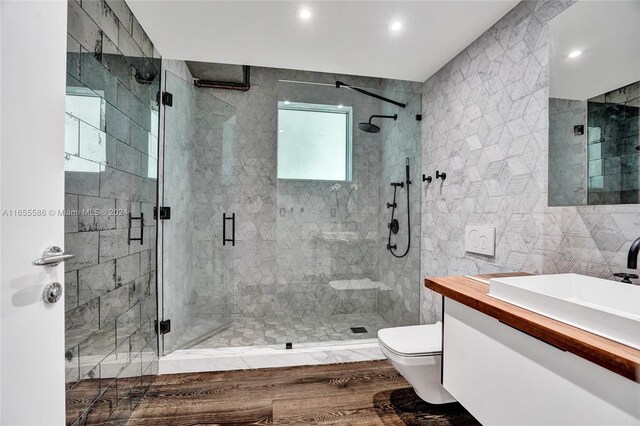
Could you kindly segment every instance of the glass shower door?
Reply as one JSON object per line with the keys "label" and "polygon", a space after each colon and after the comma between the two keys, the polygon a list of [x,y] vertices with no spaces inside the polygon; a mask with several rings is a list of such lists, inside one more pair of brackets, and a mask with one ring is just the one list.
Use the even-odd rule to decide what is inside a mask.
{"label": "glass shower door", "polygon": [[233,245],[231,241],[234,228],[229,195],[233,165],[231,161],[235,137],[235,108],[209,94],[206,89],[198,89],[193,84],[167,71],[164,82],[164,91],[172,94],[172,106],[164,105],[164,135],[161,165],[162,174],[161,206],[170,207],[170,219],[161,220],[162,238],[162,272],[161,325],[170,320],[170,331],[162,336],[162,353],[166,355],[174,350],[193,346],[213,335],[231,321],[233,302]]}

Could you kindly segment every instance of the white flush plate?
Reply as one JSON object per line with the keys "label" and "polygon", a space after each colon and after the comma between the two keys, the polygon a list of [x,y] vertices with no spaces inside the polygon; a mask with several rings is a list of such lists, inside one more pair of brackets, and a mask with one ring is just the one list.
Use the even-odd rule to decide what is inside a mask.
{"label": "white flush plate", "polygon": [[465,252],[481,254],[491,256],[495,256],[495,226],[467,225],[465,227]]}

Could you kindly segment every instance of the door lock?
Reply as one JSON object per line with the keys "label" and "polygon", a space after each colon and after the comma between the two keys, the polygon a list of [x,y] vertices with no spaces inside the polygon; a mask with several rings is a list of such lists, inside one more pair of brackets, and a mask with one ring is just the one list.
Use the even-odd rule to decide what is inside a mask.
{"label": "door lock", "polygon": [[47,285],[44,290],[43,294],[43,298],[45,302],[51,304],[55,303],[59,301],[61,297],[63,292],[62,286],[59,282],[54,282]]}

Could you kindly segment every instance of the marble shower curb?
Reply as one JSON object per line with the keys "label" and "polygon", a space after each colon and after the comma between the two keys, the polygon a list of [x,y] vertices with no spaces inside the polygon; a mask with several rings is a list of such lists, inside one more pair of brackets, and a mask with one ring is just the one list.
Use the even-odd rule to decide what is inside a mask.
{"label": "marble shower curb", "polygon": [[264,346],[260,347],[237,347],[179,350],[159,359],[159,374],[193,373],[198,372],[239,370],[248,369],[330,364],[348,362],[378,360],[385,358],[378,346],[376,338],[369,341],[350,344],[343,344],[303,347],[287,350]]}

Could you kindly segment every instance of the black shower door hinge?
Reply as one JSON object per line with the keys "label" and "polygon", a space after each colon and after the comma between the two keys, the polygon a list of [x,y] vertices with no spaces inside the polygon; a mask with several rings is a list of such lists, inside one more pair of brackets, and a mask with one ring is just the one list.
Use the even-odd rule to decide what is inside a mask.
{"label": "black shower door hinge", "polygon": [[[170,219],[171,215],[171,208],[169,207],[164,206],[160,207],[154,207],[153,212],[155,221],[156,220],[166,220]],[[159,213],[158,215],[158,211],[159,209]]]}
{"label": "black shower door hinge", "polygon": [[166,334],[170,332],[171,330],[171,320],[164,320],[159,323],[159,327],[157,320],[155,321],[156,327],[156,334]]}
{"label": "black shower door hinge", "polygon": [[173,104],[173,94],[169,92],[163,92],[162,95],[162,104],[171,107]]}

